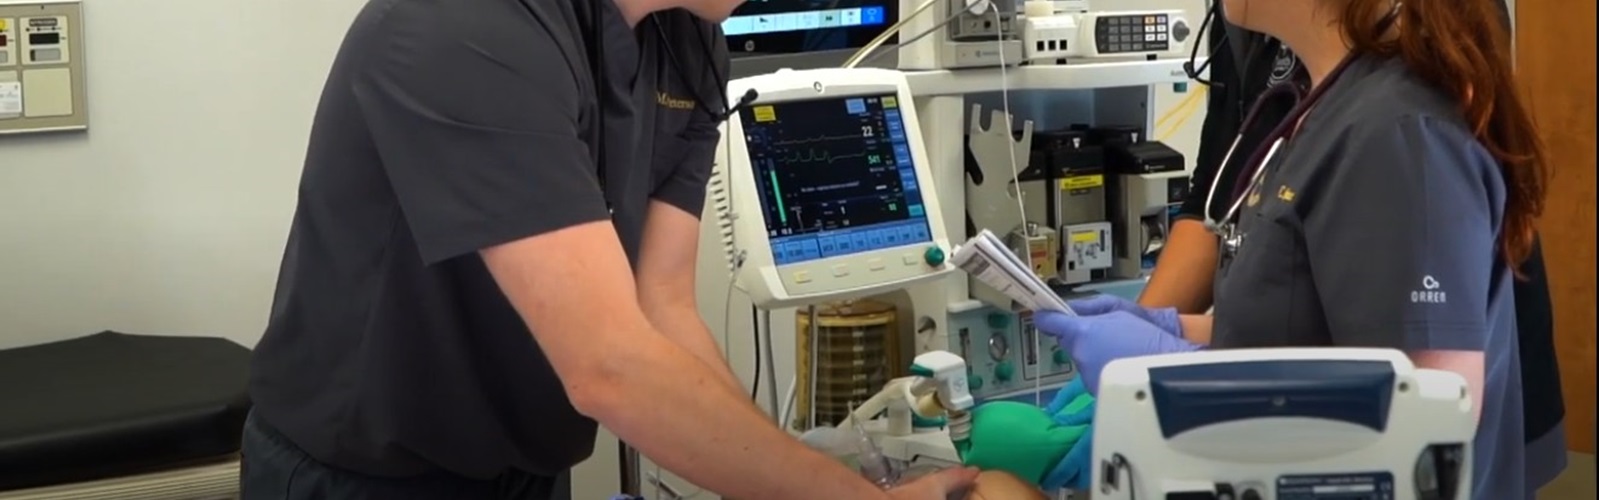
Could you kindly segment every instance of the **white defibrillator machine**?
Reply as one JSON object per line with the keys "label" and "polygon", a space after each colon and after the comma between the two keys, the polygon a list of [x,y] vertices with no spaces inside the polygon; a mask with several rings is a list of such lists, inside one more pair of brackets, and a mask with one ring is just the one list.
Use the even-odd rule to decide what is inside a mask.
{"label": "white defibrillator machine", "polygon": [[1221,350],[1114,360],[1102,372],[1094,427],[1093,500],[1465,500],[1471,497],[1472,459],[1471,446],[1476,426],[1473,404],[1465,379],[1454,372],[1416,368],[1403,352],[1390,349],[1314,348]]}
{"label": "white defibrillator machine", "polygon": [[947,261],[950,243],[922,143],[906,79],[900,71],[873,69],[825,69],[800,71],[787,70],[730,82],[729,96],[756,90],[757,100],[728,119],[723,142],[725,161],[719,161],[710,184],[710,194],[719,218],[722,241],[738,288],[748,293],[756,307],[771,309],[874,294],[942,277],[953,268]]}

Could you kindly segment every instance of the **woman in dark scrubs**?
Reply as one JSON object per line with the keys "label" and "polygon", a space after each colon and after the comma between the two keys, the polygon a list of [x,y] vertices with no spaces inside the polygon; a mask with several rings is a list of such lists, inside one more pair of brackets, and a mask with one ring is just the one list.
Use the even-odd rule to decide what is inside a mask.
{"label": "woman in dark scrubs", "polygon": [[1259,113],[1241,128],[1241,143],[1262,145],[1253,152],[1243,148],[1221,165],[1237,171],[1238,181],[1199,195],[1215,197],[1227,212],[1210,224],[1220,239],[1213,316],[1179,316],[1169,310],[1145,310],[1129,304],[1076,317],[1045,313],[1035,318],[1038,328],[1055,335],[1080,365],[1085,389],[1095,391],[1104,364],[1119,358],[1204,349],[1305,346],[1386,347],[1408,352],[1418,367],[1455,371],[1469,382],[1480,420],[1474,447],[1474,497],[1481,499],[1534,498],[1524,471],[1523,411],[1512,285],[1519,265],[1533,250],[1533,223],[1542,210],[1546,175],[1542,150],[1528,113],[1517,97],[1507,53],[1508,36],[1493,0],[1225,0],[1228,21],[1277,38],[1298,54],[1311,79],[1308,96],[1288,88],[1267,92],[1265,109],[1285,109],[1278,113]]}

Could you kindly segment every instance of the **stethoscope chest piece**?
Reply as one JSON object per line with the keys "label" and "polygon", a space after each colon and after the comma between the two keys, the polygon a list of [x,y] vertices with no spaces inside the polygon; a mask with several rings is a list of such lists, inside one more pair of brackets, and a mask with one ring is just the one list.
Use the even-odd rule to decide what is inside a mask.
{"label": "stethoscope chest piece", "polygon": [[1224,250],[1230,255],[1236,254],[1240,249],[1244,242],[1245,236],[1243,232],[1237,230],[1236,224],[1227,224],[1224,229],[1225,236],[1223,240]]}

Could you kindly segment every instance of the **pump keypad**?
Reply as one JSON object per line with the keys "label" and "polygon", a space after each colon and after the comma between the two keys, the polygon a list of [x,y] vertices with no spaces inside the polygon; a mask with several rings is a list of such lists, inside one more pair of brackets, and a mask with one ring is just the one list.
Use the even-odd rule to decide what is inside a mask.
{"label": "pump keypad", "polygon": [[1098,18],[1095,27],[1095,39],[1098,52],[1102,54],[1133,53],[1141,52],[1164,51],[1170,48],[1171,37],[1168,14],[1134,15],[1106,16]]}

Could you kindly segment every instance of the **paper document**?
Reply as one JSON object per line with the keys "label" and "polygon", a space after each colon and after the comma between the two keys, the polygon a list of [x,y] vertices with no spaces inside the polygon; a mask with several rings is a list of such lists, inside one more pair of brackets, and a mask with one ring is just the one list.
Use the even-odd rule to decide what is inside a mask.
{"label": "paper document", "polygon": [[973,277],[1002,293],[1029,310],[1062,312],[1075,315],[1068,305],[1050,289],[1048,285],[1033,272],[1030,266],[1020,260],[1001,240],[988,230],[984,230],[954,250],[952,263]]}
{"label": "paper document", "polygon": [[0,81],[0,116],[18,115],[22,114],[23,103],[22,86],[21,82],[15,81]]}

